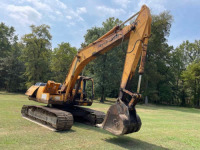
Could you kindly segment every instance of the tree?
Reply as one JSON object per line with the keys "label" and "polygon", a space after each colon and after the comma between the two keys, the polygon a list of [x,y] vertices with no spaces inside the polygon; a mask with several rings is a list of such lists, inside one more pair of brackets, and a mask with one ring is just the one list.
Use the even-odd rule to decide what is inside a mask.
{"label": "tree", "polygon": [[16,34],[15,36],[15,30],[13,27],[9,27],[7,26],[3,23],[1,23],[0,26],[0,70],[0,88],[3,88],[8,91],[19,91],[23,90],[23,80],[22,76],[24,69],[23,63],[20,60],[21,51],[20,47],[18,43],[18,38]]}
{"label": "tree", "polygon": [[185,60],[184,50],[178,47],[174,50],[173,51],[171,57],[171,66],[175,81],[173,87],[174,91],[173,96],[175,100],[175,103],[179,105],[179,104],[183,106],[185,106],[186,105],[185,100],[186,95],[185,90],[183,87],[183,82],[184,82],[181,77],[181,74],[183,70],[185,70],[186,67]]}
{"label": "tree", "polygon": [[180,45],[178,49],[180,49],[184,52],[185,66],[186,66],[192,62],[199,60],[200,60],[200,39],[199,41],[197,40],[196,39],[194,43],[191,43],[187,40],[185,41]]}
{"label": "tree", "polygon": [[[95,91],[96,95],[101,97],[100,102],[104,102],[106,96],[112,97],[116,97],[118,93],[121,77],[123,65],[123,56],[125,56],[125,54],[122,49],[124,49],[124,45],[121,46],[123,47],[116,47],[112,49],[112,50],[99,57],[91,63],[87,65],[85,73],[89,76],[93,77],[95,82]],[[85,42],[81,46],[85,46],[91,43],[96,40],[107,32],[111,29],[116,25],[121,23],[120,19],[110,18],[109,19],[102,23],[103,27],[94,27],[91,29],[87,30],[87,32],[85,36]]]}
{"label": "tree", "polygon": [[32,32],[29,34],[27,34],[23,36],[22,41],[24,45],[23,54],[22,58],[25,63],[26,70],[25,73],[26,78],[27,76],[26,86],[28,87],[37,82],[42,82],[40,81],[46,82],[50,76],[50,69],[49,67],[51,55],[51,43],[50,41],[52,37],[49,31],[50,27],[47,25],[43,25],[45,24],[38,26],[30,25]]}
{"label": "tree", "polygon": [[51,66],[51,70],[53,75],[53,79],[57,82],[63,82],[66,77],[66,75],[69,69],[73,59],[77,52],[77,51],[75,47],[71,47],[69,43],[62,43],[58,45],[58,48],[55,48],[52,54]]}
{"label": "tree", "polygon": [[200,107],[200,61],[196,62],[194,60],[194,62],[189,65],[188,65],[186,70],[182,72],[182,77],[185,82],[184,81],[184,86],[187,88],[189,89],[187,91],[192,94],[190,94],[192,98],[188,99],[190,100],[194,100],[191,103],[195,106]]}
{"label": "tree", "polygon": [[[143,96],[147,96],[150,101],[150,102],[161,103],[172,103],[172,87],[171,83],[173,83],[173,75],[171,72],[170,65],[171,54],[170,54],[173,49],[173,47],[168,45],[167,43],[167,39],[165,39],[169,36],[172,20],[173,22],[172,16],[168,13],[170,12],[164,12],[158,15],[152,15],[152,19],[151,32],[152,36],[149,40],[147,52],[147,56],[145,68],[145,72],[142,83],[141,89],[145,89],[143,94],[145,95]],[[133,82],[136,83],[138,82]]]}
{"label": "tree", "polygon": [[186,97],[193,97],[193,95],[191,95],[191,92],[187,92],[188,86],[185,86],[186,83],[185,82],[181,76],[184,70],[185,71],[187,67],[187,66],[195,62],[198,62],[200,59],[200,41],[195,40],[195,42],[193,43],[188,42],[190,41],[185,41],[181,44],[173,51],[172,55],[172,59],[173,65],[172,67],[176,82],[176,85],[174,85],[175,96],[177,100],[177,104],[179,100],[182,106],[190,105],[191,104],[186,104]]}
{"label": "tree", "polygon": [[17,43],[17,42],[12,45],[12,49],[9,56],[8,56],[6,60],[9,61],[5,64],[7,64],[7,66],[6,68],[7,74],[5,82],[5,86],[7,91],[12,92],[18,92],[25,91],[25,79],[23,73],[24,75],[25,67],[23,61],[19,58],[21,58],[23,45],[21,43]]}
{"label": "tree", "polygon": [[17,37],[14,32],[15,32],[14,26],[13,28],[12,26],[10,27],[6,26],[3,22],[0,25],[0,53],[1,53],[0,57],[3,58],[4,58],[9,55],[10,50],[11,52],[11,47],[13,43],[17,40]]}

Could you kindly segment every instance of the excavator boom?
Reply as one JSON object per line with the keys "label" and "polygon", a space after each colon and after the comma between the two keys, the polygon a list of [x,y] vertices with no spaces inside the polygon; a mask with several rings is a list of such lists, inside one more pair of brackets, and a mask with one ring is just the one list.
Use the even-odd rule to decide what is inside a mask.
{"label": "excavator boom", "polygon": [[[146,51],[145,45],[147,46],[149,35],[150,37],[151,23],[151,17],[149,9],[147,6],[143,5],[141,9],[137,14],[139,14],[135,22],[121,29],[123,22],[120,26],[116,26],[104,35],[94,42],[92,43],[88,46],[79,51],[73,61],[67,76],[63,85],[61,89],[62,91],[66,91],[66,96],[72,91],[78,76],[86,65],[98,56],[103,54],[110,50],[114,47],[118,46],[122,41],[129,40],[129,43],[125,62],[124,67],[124,69],[121,82],[121,88],[125,88],[125,87],[129,78],[130,80],[134,74],[134,70],[135,71],[139,60],[141,55],[142,49],[143,48],[145,47],[144,51]],[[144,61],[145,56],[144,52],[142,54],[142,60]],[[144,66],[140,66],[140,70],[144,70]]]}

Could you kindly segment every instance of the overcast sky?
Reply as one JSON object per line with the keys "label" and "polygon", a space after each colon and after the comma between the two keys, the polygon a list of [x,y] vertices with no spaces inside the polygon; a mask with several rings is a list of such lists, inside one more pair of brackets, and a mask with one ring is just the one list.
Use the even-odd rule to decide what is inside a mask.
{"label": "overcast sky", "polygon": [[168,39],[169,45],[177,46],[185,40],[192,42],[196,39],[200,41],[200,0],[0,0],[0,22],[3,22],[10,26],[15,26],[16,32],[20,37],[25,34],[30,32],[30,25],[32,24],[37,25],[46,24],[52,27],[50,31],[53,37],[52,42],[52,48],[56,47],[58,43],[65,42],[69,42],[73,46],[79,48],[81,43],[84,41],[84,36],[87,30],[95,26],[101,26],[102,22],[110,17],[114,17],[118,18],[123,21],[139,10],[142,5],[145,4],[150,8],[152,14],[158,14],[163,11],[168,10],[173,17],[174,20],[172,26],[170,35]]}

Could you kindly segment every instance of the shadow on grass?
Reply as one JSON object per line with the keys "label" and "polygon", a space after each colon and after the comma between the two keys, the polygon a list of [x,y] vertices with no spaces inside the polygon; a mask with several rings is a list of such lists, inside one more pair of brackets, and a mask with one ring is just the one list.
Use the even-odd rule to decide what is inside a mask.
{"label": "shadow on grass", "polygon": [[105,139],[105,141],[119,146],[123,148],[130,149],[144,149],[153,150],[158,149],[163,150],[167,150],[169,149],[159,146],[149,143],[139,140],[129,137],[125,136],[120,136],[118,137],[117,137]]}
{"label": "shadow on grass", "polygon": [[77,132],[75,130],[71,129],[70,130],[64,131],[56,131],[56,132],[61,134],[72,133]]}
{"label": "shadow on grass", "polygon": [[[126,136],[116,136],[111,138],[103,139],[102,140],[106,141],[106,142],[114,144],[119,146],[123,148],[130,149],[144,149],[153,150],[158,149],[163,150],[167,150],[169,149],[159,146],[149,143],[129,137],[125,135]],[[80,123],[75,122],[74,125],[74,126],[78,127],[83,128],[86,130],[92,130],[105,134],[114,136],[112,135],[114,134],[112,134],[107,131],[100,128],[95,127],[87,125]]]}

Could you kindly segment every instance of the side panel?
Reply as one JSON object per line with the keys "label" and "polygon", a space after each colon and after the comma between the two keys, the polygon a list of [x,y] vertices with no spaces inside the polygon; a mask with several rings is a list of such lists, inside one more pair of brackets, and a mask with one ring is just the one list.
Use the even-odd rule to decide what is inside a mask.
{"label": "side panel", "polygon": [[32,85],[26,92],[25,95],[30,96],[32,96],[34,93],[39,87],[39,86]]}
{"label": "side panel", "polygon": [[48,101],[49,99],[49,93],[44,93],[45,87],[46,86],[43,86],[39,87],[39,88],[37,92],[36,98],[40,100]]}

